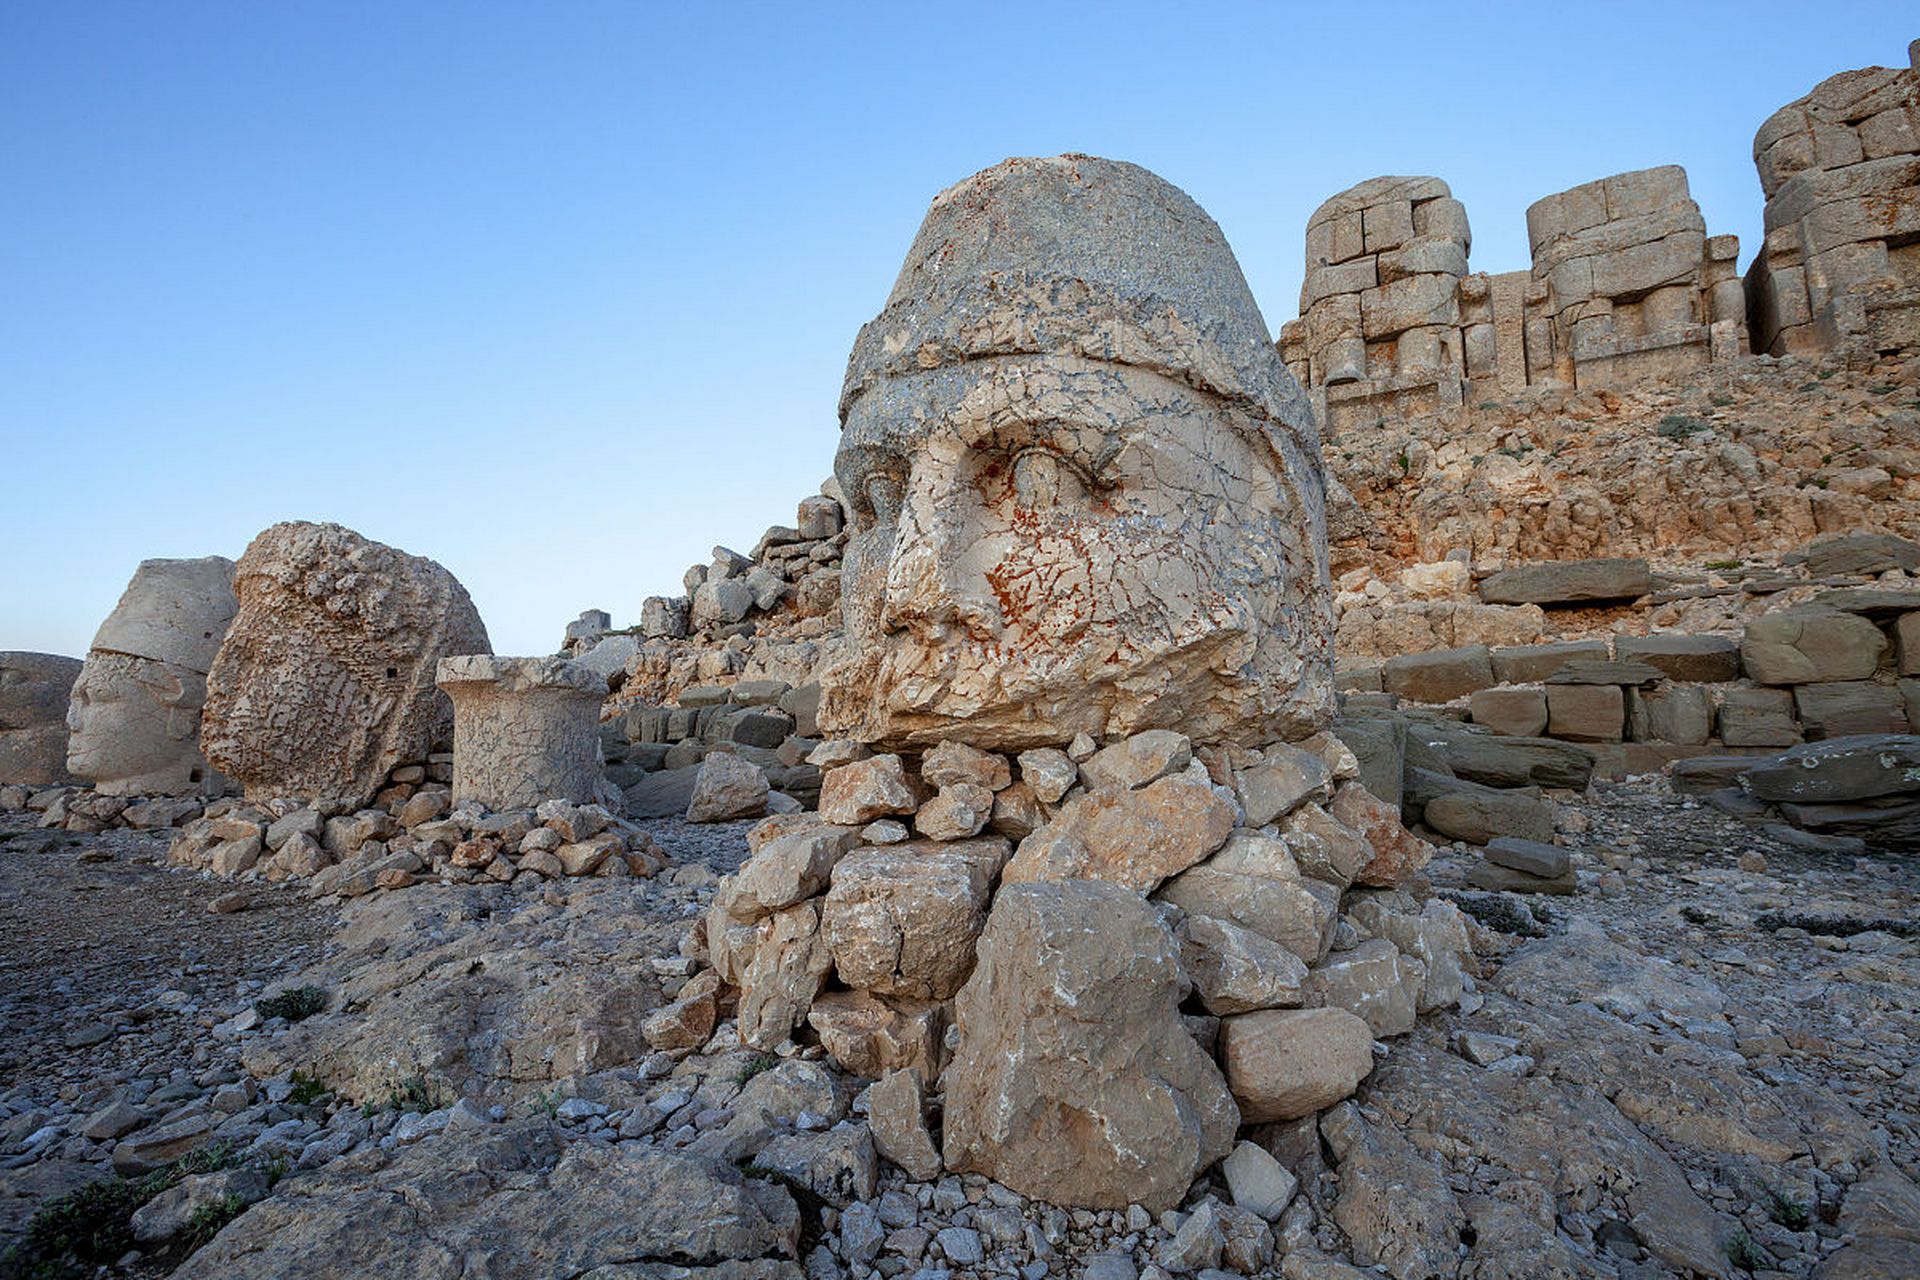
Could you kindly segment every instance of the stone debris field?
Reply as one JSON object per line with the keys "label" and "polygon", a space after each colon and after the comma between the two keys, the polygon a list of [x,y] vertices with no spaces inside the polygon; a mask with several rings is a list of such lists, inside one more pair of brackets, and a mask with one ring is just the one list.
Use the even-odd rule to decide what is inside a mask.
{"label": "stone debris field", "polygon": [[745,554],[723,546],[630,616],[586,609],[550,655],[497,656],[467,591],[444,566],[325,522],[276,523],[237,556],[142,561],[84,657],[0,652],[0,1276],[291,1279],[383,1274],[420,1280],[1656,1280],[1911,1280],[1920,1267],[1920,40],[1902,66],[1839,73],[1758,127],[1766,240],[1743,278],[1735,237],[1710,234],[1677,165],[1602,177],[1531,205],[1526,270],[1472,272],[1469,212],[1440,177],[1379,176],[1327,199],[1307,222],[1300,314],[1271,335],[1221,230],[1190,196],[1137,165],[1080,155],[1005,160],[935,195],[890,295],[852,342],[830,478]]}

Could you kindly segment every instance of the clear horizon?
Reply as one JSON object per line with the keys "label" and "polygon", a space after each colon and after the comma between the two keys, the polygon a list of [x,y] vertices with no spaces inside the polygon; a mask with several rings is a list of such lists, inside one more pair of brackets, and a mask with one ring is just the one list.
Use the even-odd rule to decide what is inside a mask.
{"label": "clear horizon", "polygon": [[840,376],[856,330],[879,309],[931,196],[1004,156],[1083,151],[1141,163],[1185,189],[1222,225],[1275,332],[1296,310],[1308,213],[1336,192],[1379,173],[1437,174],[1473,220],[1475,271],[1526,268],[1525,207],[1540,197],[1620,171],[1681,163],[1712,234],[1739,234],[1743,270],[1758,249],[1763,201],[1750,157],[1752,134],[1771,113],[1841,70],[1906,64],[1912,10],[1838,2],[1809,24],[1800,5],[1623,5],[1565,13],[1464,5],[1450,24],[1410,4],[1298,15],[1274,6],[1208,7],[1174,17],[1149,6],[974,7],[957,17],[744,5],[713,15],[595,1],[556,6],[344,3],[14,6],[0,16],[0,152],[13,179],[0,210],[0,420],[11,485],[0,510],[0,647],[81,655],[142,558],[240,554],[256,532],[282,519],[331,520],[449,567],[471,592],[500,654],[549,654],[580,610],[603,607],[623,626],[720,542],[745,552],[831,472]]}

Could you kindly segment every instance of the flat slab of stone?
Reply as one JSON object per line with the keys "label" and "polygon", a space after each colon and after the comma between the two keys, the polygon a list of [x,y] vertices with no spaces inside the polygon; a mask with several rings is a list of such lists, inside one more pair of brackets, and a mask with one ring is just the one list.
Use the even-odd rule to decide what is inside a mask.
{"label": "flat slab of stone", "polygon": [[1795,709],[1805,735],[1810,739],[1831,739],[1855,735],[1904,733],[1908,727],[1905,706],[1896,687],[1867,680],[1797,685],[1793,691]]}
{"label": "flat slab of stone", "polygon": [[1542,842],[1508,837],[1501,837],[1489,842],[1485,849],[1485,858],[1495,865],[1545,878],[1565,876],[1572,869],[1569,851],[1558,846]]}
{"label": "flat slab of stone", "polygon": [[1494,787],[1537,785],[1582,790],[1588,785],[1596,766],[1593,748],[1546,737],[1508,737],[1439,724],[1420,724],[1408,731],[1437,754],[1458,777]]}
{"label": "flat slab of stone", "polygon": [[1769,802],[1844,803],[1920,792],[1920,735],[1862,735],[1806,744],[1759,763],[1741,774],[1742,785],[1752,794]]}
{"label": "flat slab of stone", "polygon": [[684,814],[691,800],[701,767],[696,764],[649,774],[625,791],[625,809],[628,817],[645,818],[676,816]]}
{"label": "flat slab of stone", "polygon": [[1894,535],[1861,532],[1844,534],[1814,542],[1806,548],[1807,568],[1814,576],[1879,574],[1896,568],[1911,572],[1920,567],[1920,544]]}
{"label": "flat slab of stone", "polygon": [[1569,662],[1584,660],[1606,660],[1609,656],[1607,645],[1601,641],[1575,641],[1505,647],[1491,650],[1491,663],[1500,684],[1524,684],[1542,682]]}
{"label": "flat slab of stone", "polygon": [[1617,659],[1645,664],[1658,669],[1672,680],[1694,682],[1724,682],[1738,679],[1740,674],[1739,643],[1728,635],[1677,635],[1619,636],[1614,639],[1614,650]]}
{"label": "flat slab of stone", "polygon": [[1386,691],[1420,702],[1443,704],[1496,684],[1487,646],[1475,646],[1396,656],[1383,664],[1382,677]]}
{"label": "flat slab of stone", "polygon": [[1634,660],[1598,660],[1580,659],[1566,663],[1545,679],[1547,684],[1554,685],[1599,685],[1642,686],[1654,683],[1664,678],[1666,673],[1655,665]]}
{"label": "flat slab of stone", "polygon": [[1545,691],[1536,687],[1482,689],[1470,695],[1469,714],[1474,723],[1484,725],[1495,733],[1509,736],[1534,737],[1545,731],[1548,721]]}
{"label": "flat slab of stone", "polygon": [[1480,599],[1491,604],[1576,605],[1637,599],[1653,590],[1651,574],[1646,560],[1609,558],[1521,565],[1497,572],[1480,583]]}
{"label": "flat slab of stone", "polygon": [[1568,896],[1577,892],[1577,881],[1572,872],[1556,877],[1541,877],[1483,861],[1470,869],[1467,879],[1471,886],[1488,891]]}
{"label": "flat slab of stone", "polygon": [[1499,836],[1509,836],[1542,841],[1550,839],[1554,829],[1554,812],[1551,803],[1527,791],[1475,787],[1471,790],[1450,790],[1427,803],[1422,814],[1425,824],[1440,835],[1474,844],[1484,844]]}
{"label": "flat slab of stone", "polygon": [[1824,608],[1802,607],[1767,614],[1749,621],[1741,646],[1742,664],[1748,675],[1760,685],[1787,685],[1865,679],[1871,677],[1890,642],[1873,622],[1857,615]]}
{"label": "flat slab of stone", "polygon": [[1903,589],[1883,587],[1855,587],[1821,593],[1812,601],[1814,605],[1881,620],[1920,609],[1920,589]]}
{"label": "flat slab of stone", "polygon": [[1670,780],[1674,790],[1682,794],[1705,795],[1734,784],[1740,776],[1772,759],[1766,756],[1739,756],[1713,755],[1677,761],[1670,767]]}

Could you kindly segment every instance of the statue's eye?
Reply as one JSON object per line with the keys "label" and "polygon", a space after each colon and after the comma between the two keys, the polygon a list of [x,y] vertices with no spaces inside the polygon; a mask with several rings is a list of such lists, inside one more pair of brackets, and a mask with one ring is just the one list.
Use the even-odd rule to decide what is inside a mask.
{"label": "statue's eye", "polygon": [[1083,474],[1059,455],[1045,449],[1031,448],[1018,455],[1012,463],[1012,485],[1015,502],[1023,510],[1040,512],[1079,508],[1085,505],[1089,496],[1089,486]]}
{"label": "statue's eye", "polygon": [[865,478],[864,487],[867,507],[877,524],[890,524],[897,518],[903,493],[903,485],[900,477],[890,472],[877,471]]}

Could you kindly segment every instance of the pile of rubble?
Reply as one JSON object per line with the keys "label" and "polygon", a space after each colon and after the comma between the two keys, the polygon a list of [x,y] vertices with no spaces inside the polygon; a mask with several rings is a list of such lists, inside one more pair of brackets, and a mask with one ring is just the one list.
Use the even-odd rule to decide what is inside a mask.
{"label": "pile of rubble", "polygon": [[[824,771],[819,812],[770,818],[748,833],[752,857],[721,884],[689,950],[710,964],[645,1024],[651,1042],[674,1053],[732,1041],[780,1052],[806,1027],[843,1070],[881,1080],[870,1096],[880,1152],[924,1179],[944,1168],[985,1173],[1022,1193],[1073,1205],[1169,1207],[1207,1166],[1229,1153],[1237,1126],[1308,1116],[1347,1096],[1371,1068],[1374,1039],[1406,1033],[1420,1012],[1455,1004],[1471,988],[1468,926],[1455,907],[1406,891],[1431,851],[1357,782],[1358,761],[1331,735],[1290,746],[1197,752],[1182,734],[1152,730],[1096,750],[1090,740],[1006,756],[944,741],[913,763],[838,740],[813,753]],[[924,1118],[937,1082],[944,1082],[944,1137],[936,1142]]]}
{"label": "pile of rubble", "polygon": [[168,862],[228,878],[307,879],[312,895],[352,897],[377,889],[403,888],[430,879],[444,883],[501,882],[537,883],[578,876],[651,876],[664,867],[664,859],[646,833],[600,806],[552,800],[531,808],[491,812],[472,806],[452,807],[449,787],[428,783],[415,793],[386,807],[354,810],[342,804],[273,802],[256,805],[230,799],[209,803],[203,816],[185,823],[168,850]]}

